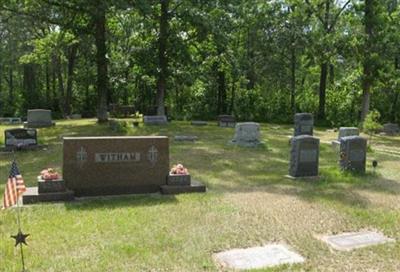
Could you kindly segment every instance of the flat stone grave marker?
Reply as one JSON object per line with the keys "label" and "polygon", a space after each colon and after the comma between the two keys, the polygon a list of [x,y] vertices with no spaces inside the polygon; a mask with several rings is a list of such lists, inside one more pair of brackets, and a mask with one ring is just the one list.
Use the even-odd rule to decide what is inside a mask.
{"label": "flat stone grave marker", "polygon": [[277,244],[265,245],[267,246],[249,248],[245,249],[234,249],[220,253],[214,254],[214,259],[224,268],[239,270],[258,269],[276,266],[286,264],[304,263],[304,258],[295,252],[291,251],[286,245]]}
{"label": "flat stone grave marker", "polygon": [[312,136],[306,135],[300,135],[292,138],[291,142],[290,161],[289,172],[289,176],[294,178],[301,177],[314,177],[318,176],[319,162],[319,148],[320,140]]}
{"label": "flat stone grave marker", "polygon": [[342,170],[354,171],[355,172],[365,173],[366,169],[367,140],[365,138],[358,136],[349,136],[347,137],[342,137],[340,140],[340,159],[339,163]]}
{"label": "flat stone grave marker", "polygon": [[162,136],[156,136],[130,137],[65,137],[63,143],[63,175],[67,188],[73,190],[76,196],[86,196],[109,195],[136,193],[147,193],[160,192],[160,185],[166,185],[166,179],[169,172],[169,144],[168,137]]}
{"label": "flat stone grave marker", "polygon": [[398,124],[392,123],[387,123],[383,125],[383,132],[388,135],[395,135],[400,133],[400,128]]}
{"label": "flat stone grave marker", "polygon": [[207,122],[205,121],[191,121],[191,125],[196,126],[206,126],[207,124]]}
{"label": "flat stone grave marker", "polygon": [[234,116],[230,115],[219,115],[218,118],[218,123],[219,127],[235,127],[236,123],[236,118]]}
{"label": "flat stone grave marker", "polygon": [[143,118],[144,124],[149,125],[164,125],[168,124],[168,121],[166,116],[164,115],[145,115],[147,116],[143,116]]}
{"label": "flat stone grave marker", "polygon": [[174,135],[174,140],[177,141],[183,142],[184,141],[194,142],[194,141],[198,140],[198,137],[197,136],[183,135],[176,135],[175,137]]}
{"label": "flat stone grave marker", "polygon": [[51,110],[37,109],[30,109],[32,110],[28,110],[27,118],[27,122],[24,123],[24,126],[30,128],[35,128],[50,127],[54,125],[54,123],[52,120],[51,114]]}
{"label": "flat stone grave marker", "polygon": [[339,129],[338,138],[339,139],[332,141],[332,145],[335,149],[339,147],[340,145],[340,139],[344,137],[353,136],[359,136],[359,129],[355,127],[340,127]]}
{"label": "flat stone grave marker", "polygon": [[260,127],[259,123],[251,122],[247,122],[243,123],[237,123],[235,127],[235,133],[234,137],[230,143],[246,147],[255,147],[259,145],[260,143]]}
{"label": "flat stone grave marker", "polygon": [[312,136],[313,134],[313,127],[314,123],[313,116],[311,113],[296,113],[294,117],[294,127],[295,125],[294,132],[294,136],[304,135],[308,135]]}
{"label": "flat stone grave marker", "polygon": [[391,242],[394,242],[394,240],[385,236],[381,233],[370,231],[363,231],[361,232],[354,232],[344,233],[337,235],[327,236],[323,236],[321,239],[334,249],[342,251],[350,251],[359,248]]}

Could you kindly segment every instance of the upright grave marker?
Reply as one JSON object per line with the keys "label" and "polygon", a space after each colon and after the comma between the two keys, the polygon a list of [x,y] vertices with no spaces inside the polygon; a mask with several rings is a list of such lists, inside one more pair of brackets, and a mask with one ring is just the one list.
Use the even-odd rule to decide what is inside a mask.
{"label": "upright grave marker", "polygon": [[32,110],[28,110],[27,118],[27,122],[24,123],[24,126],[28,128],[35,128],[50,127],[54,125],[54,123],[52,120],[51,114],[51,110],[37,109],[30,109]]}
{"label": "upright grave marker", "polygon": [[319,145],[320,141],[316,138],[308,135],[300,135],[292,138],[291,143],[290,164],[289,171],[289,175],[294,178],[301,177],[313,177],[318,176],[319,158]]}
{"label": "upright grave marker", "polygon": [[294,122],[295,126],[294,131],[294,136],[304,135],[308,135],[312,136],[313,134],[313,127],[314,123],[313,116],[311,113],[296,113],[294,117]]}
{"label": "upright grave marker", "polygon": [[342,137],[340,140],[340,166],[342,170],[346,170],[358,172],[365,173],[366,167],[367,140],[365,138],[358,136],[350,136],[346,137]]}
{"label": "upright grave marker", "polygon": [[167,116],[163,115],[146,115],[148,116],[143,116],[143,118],[144,124],[149,125],[164,125],[168,124]]}
{"label": "upright grave marker", "polygon": [[234,116],[230,115],[219,115],[218,118],[218,126],[223,127],[235,127],[236,123],[236,120]]}
{"label": "upright grave marker", "polygon": [[387,123],[383,125],[383,132],[386,134],[391,136],[396,135],[400,133],[400,128],[398,124],[392,123]]}
{"label": "upright grave marker", "polygon": [[359,136],[359,129],[355,127],[340,127],[339,129],[338,138],[339,139],[332,141],[332,145],[335,149],[339,147],[340,145],[340,139],[344,137],[353,136]]}
{"label": "upright grave marker", "polygon": [[68,188],[74,191],[76,196],[106,195],[136,193],[147,193],[158,192],[161,185],[166,185],[166,180],[169,170],[169,144],[168,137],[160,136],[150,136],[148,137],[68,137],[64,138],[64,147],[63,176]]}
{"label": "upright grave marker", "polygon": [[252,122],[247,122],[243,123],[237,123],[235,129],[235,134],[233,139],[231,143],[242,146],[249,147],[255,147],[259,145],[260,143],[260,126],[258,123]]}

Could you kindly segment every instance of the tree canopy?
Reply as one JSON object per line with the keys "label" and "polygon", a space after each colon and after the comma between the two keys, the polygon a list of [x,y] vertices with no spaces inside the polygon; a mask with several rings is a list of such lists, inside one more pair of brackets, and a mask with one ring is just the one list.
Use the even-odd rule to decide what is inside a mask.
{"label": "tree canopy", "polygon": [[57,118],[67,117],[73,113],[80,113],[85,117],[97,117],[100,122],[107,120],[107,112],[111,104],[130,105],[143,114],[167,114],[174,119],[215,119],[218,114],[235,114],[239,120],[290,122],[294,112],[313,112],[321,124],[335,126],[360,124],[370,110],[379,111],[381,121],[400,122],[400,23],[399,4],[397,0],[281,0],[269,1],[219,0],[215,1],[197,0],[89,0],[2,0],[0,4],[0,116],[25,116],[27,108],[49,108]]}

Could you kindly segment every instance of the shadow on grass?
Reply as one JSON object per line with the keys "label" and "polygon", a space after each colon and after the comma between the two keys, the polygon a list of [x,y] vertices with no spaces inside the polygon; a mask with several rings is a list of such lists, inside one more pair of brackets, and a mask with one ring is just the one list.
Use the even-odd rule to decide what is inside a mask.
{"label": "shadow on grass", "polygon": [[70,202],[67,202],[64,204],[67,210],[97,210],[101,209],[105,210],[110,209],[118,209],[128,207],[150,206],[165,205],[169,205],[178,203],[177,197],[169,195],[168,196],[157,194],[150,194],[146,195],[140,194],[142,195],[118,195],[110,196],[88,197],[84,197],[78,198],[74,201]]}

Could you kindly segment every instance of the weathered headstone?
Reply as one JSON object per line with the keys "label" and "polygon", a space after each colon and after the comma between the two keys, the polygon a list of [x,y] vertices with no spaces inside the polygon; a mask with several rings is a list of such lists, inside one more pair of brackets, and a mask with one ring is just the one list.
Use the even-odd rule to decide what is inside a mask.
{"label": "weathered headstone", "polygon": [[308,135],[312,136],[313,134],[313,128],[314,124],[313,115],[310,113],[296,113],[294,117],[294,122],[295,126],[294,131],[294,136],[304,135]]}
{"label": "weathered headstone", "polygon": [[394,241],[393,239],[386,237],[381,233],[369,231],[361,231],[363,232],[358,232],[344,233],[336,235],[322,237],[321,239],[333,248],[337,250],[343,251],[347,251],[368,246],[376,245]]}
{"label": "weathered headstone", "polygon": [[219,115],[218,118],[218,125],[221,127],[235,127],[236,123],[236,118],[234,116],[230,115]]}
{"label": "weathered headstone", "polygon": [[341,127],[339,128],[338,139],[333,141],[332,140],[332,145],[335,149],[339,147],[340,145],[340,140],[342,137],[355,136],[359,136],[359,129],[355,127]]}
{"label": "weathered headstone", "polygon": [[37,109],[31,109],[33,110],[28,110],[27,120],[28,121],[24,123],[24,126],[30,128],[34,128],[49,127],[54,125],[54,123],[52,120],[51,114],[51,110]]}
{"label": "weathered headstone", "polygon": [[292,138],[291,143],[290,163],[289,172],[290,177],[313,177],[318,176],[319,160],[319,147],[320,139],[307,135],[300,135]]}
{"label": "weathered headstone", "polygon": [[70,119],[81,119],[82,117],[82,115],[80,114],[72,114],[71,116],[70,114]]}
{"label": "weathered headstone", "polygon": [[164,125],[168,124],[168,121],[166,116],[164,115],[145,115],[147,116],[143,116],[143,118],[144,124],[149,125]]}
{"label": "weathered headstone", "polygon": [[350,136],[346,137],[342,137],[340,140],[340,166],[342,170],[348,170],[357,172],[364,173],[366,169],[366,161],[367,145],[367,141],[365,138],[358,136]]}
{"label": "weathered headstone", "polygon": [[159,191],[161,185],[165,185],[167,176],[169,172],[169,144],[168,137],[160,136],[152,136],[150,137],[64,137],[63,176],[67,187],[75,192],[76,196],[102,195],[106,195],[136,193],[150,193]]}
{"label": "weathered headstone", "polygon": [[260,143],[260,127],[259,123],[251,122],[246,122],[244,123],[237,123],[235,129],[235,134],[233,139],[231,143],[247,147],[254,147],[259,145]]}
{"label": "weathered headstone", "polygon": [[289,249],[286,245],[276,244],[272,244],[261,247],[257,247],[242,249],[234,249],[227,251],[218,253],[213,256],[217,263],[224,269],[245,270],[255,269],[259,269],[281,265],[286,264],[304,263],[304,258],[295,252]]}
{"label": "weathered headstone", "polygon": [[22,123],[22,119],[18,117],[3,117],[1,118],[0,119],[0,124],[18,124]]}
{"label": "weathered headstone", "polygon": [[19,128],[15,129],[9,129],[5,130],[5,147],[11,149],[22,149],[27,148],[31,146],[35,146],[38,144],[37,139],[37,133],[36,129],[28,129]]}
{"label": "weathered headstone", "polygon": [[398,124],[392,123],[387,123],[383,125],[383,132],[388,135],[396,135],[400,133],[400,129]]}
{"label": "weathered headstone", "polygon": [[207,122],[205,121],[191,121],[191,125],[196,126],[206,126],[207,124]]}

